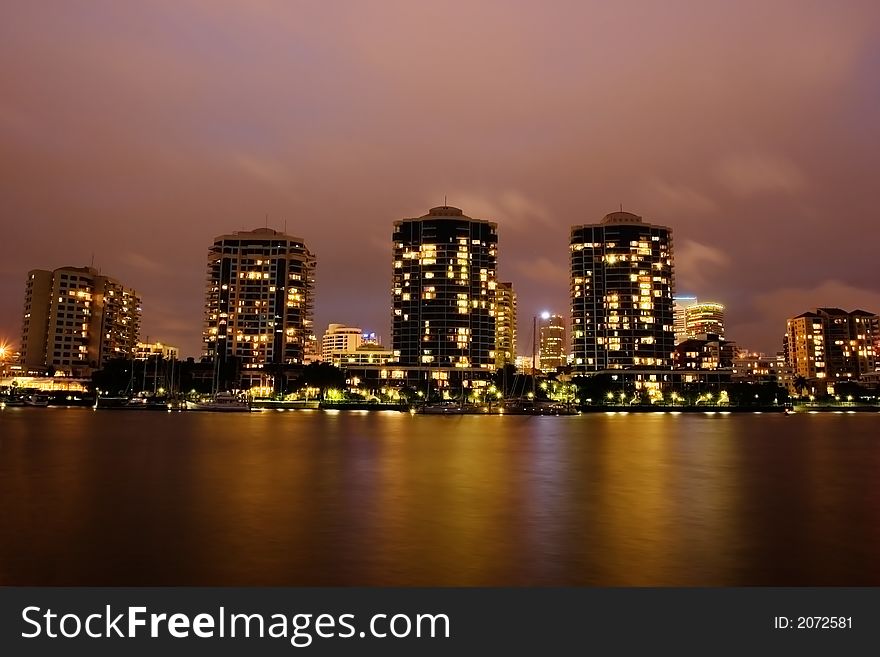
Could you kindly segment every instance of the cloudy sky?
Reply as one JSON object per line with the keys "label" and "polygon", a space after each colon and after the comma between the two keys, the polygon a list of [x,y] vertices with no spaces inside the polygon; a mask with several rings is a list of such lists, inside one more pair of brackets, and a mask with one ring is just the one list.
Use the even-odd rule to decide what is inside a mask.
{"label": "cloudy sky", "polygon": [[145,335],[179,344],[186,355],[199,353],[206,249],[215,235],[268,224],[304,238],[318,257],[317,328],[339,321],[390,334],[390,227],[395,219],[423,214],[442,200],[500,224],[500,275],[518,288],[522,332],[541,309],[567,312],[567,241],[570,224],[595,222],[618,206],[675,229],[677,290],[728,304],[730,338],[759,350],[778,351],[786,317],[820,304],[880,310],[880,2],[781,1],[497,2],[186,0],[136,2],[4,0],[0,9],[0,338],[18,342],[25,274],[30,269],[94,263],[143,294]]}

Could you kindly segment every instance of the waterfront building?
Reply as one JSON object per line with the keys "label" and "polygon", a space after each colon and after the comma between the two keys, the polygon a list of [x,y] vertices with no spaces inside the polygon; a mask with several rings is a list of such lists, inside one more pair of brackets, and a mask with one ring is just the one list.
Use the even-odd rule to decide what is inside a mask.
{"label": "waterfront building", "polygon": [[395,361],[394,351],[378,344],[362,344],[352,350],[333,352],[329,359],[324,359],[335,366],[344,369],[350,369],[365,366],[373,366],[386,365]]}
{"label": "waterfront building", "polygon": [[363,335],[361,328],[348,326],[343,324],[331,323],[322,338],[321,359],[327,362],[331,362],[335,354],[354,352],[362,345]]}
{"label": "waterfront building", "polygon": [[496,329],[494,309],[496,287],[497,229],[496,223],[466,216],[461,209],[448,206],[433,207],[425,216],[395,221],[393,234],[392,347],[399,364],[442,382],[448,381],[450,376],[484,378],[496,365]]}
{"label": "waterfront building", "polygon": [[516,357],[517,335],[517,298],[511,282],[497,282],[495,292],[495,323],[496,329],[495,362],[496,368],[501,368],[507,365],[514,365]]}
{"label": "waterfront building", "polygon": [[547,372],[553,372],[567,364],[567,354],[565,338],[565,325],[563,316],[545,312],[538,318],[539,338],[539,354],[538,359],[540,371]]}
{"label": "waterfront building", "polygon": [[268,228],[260,228],[250,231],[240,231],[216,237],[208,251],[205,314],[203,338],[205,356],[215,362],[215,369],[219,371],[232,361],[238,366],[242,388],[274,386],[279,389],[281,372],[295,373],[310,358],[316,355],[316,340],[313,328],[314,281],[316,260],[302,239]]}
{"label": "waterfront building", "polygon": [[725,305],[715,302],[694,302],[684,308],[686,332],[686,339],[695,339],[701,335],[711,334],[718,335],[722,340],[725,336]]}
{"label": "waterfront building", "polygon": [[769,355],[759,352],[752,352],[745,349],[738,349],[733,362],[733,369],[732,378],[736,381],[756,383],[761,382],[783,382],[789,379],[789,370],[783,353],[778,353],[774,355]]}
{"label": "waterfront building", "polygon": [[835,381],[853,380],[876,370],[878,358],[874,346],[880,334],[880,319],[877,314],[860,310],[848,312],[839,308],[825,307],[806,312],[788,320],[784,344],[786,361],[794,377],[801,377],[812,382],[818,381],[832,388]]}
{"label": "waterfront building", "polygon": [[175,360],[179,359],[179,351],[178,347],[159,342],[138,342],[135,348],[134,355],[134,359],[146,359],[158,356],[166,360]]}
{"label": "waterfront building", "polygon": [[686,311],[688,307],[698,302],[697,296],[691,296],[675,295],[673,298],[673,323],[675,339],[674,340],[676,345],[682,342],[688,338]]}
{"label": "waterfront building", "polygon": [[684,341],[676,345],[673,355],[675,369],[715,370],[733,368],[737,352],[735,343],[722,339],[718,334],[705,334]]}
{"label": "waterfront building", "polygon": [[671,368],[674,343],[673,316],[673,267],[672,232],[670,228],[644,222],[641,217],[627,212],[615,212],[605,216],[600,223],[572,226],[570,241],[572,341],[575,372],[636,368]]}
{"label": "waterfront building", "polygon": [[138,342],[141,318],[141,299],[137,292],[111,277],[102,274],[94,267],[63,267],[55,270],[33,270],[28,273],[23,314],[21,344],[21,363],[28,368],[44,368],[85,375],[104,366],[112,358],[131,357]]}

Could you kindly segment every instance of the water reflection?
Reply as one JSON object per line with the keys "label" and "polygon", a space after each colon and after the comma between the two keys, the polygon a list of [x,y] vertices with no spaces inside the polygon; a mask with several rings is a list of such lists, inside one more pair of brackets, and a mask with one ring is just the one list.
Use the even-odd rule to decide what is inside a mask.
{"label": "water reflection", "polygon": [[880,495],[875,484],[880,458],[880,417],[861,415],[762,416],[598,415],[579,417],[430,417],[391,413],[265,413],[249,415],[122,413],[51,409],[6,409],[0,417],[0,584],[427,585],[599,585],[880,584]]}

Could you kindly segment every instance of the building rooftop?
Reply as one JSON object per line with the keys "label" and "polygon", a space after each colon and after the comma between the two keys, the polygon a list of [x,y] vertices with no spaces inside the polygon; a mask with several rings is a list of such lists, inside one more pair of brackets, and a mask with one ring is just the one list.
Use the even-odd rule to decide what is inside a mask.
{"label": "building rooftop", "polygon": [[602,224],[638,223],[642,223],[642,217],[629,212],[619,211],[607,214],[601,221]]}
{"label": "building rooftop", "polygon": [[266,240],[275,239],[304,243],[302,238],[290,235],[281,231],[266,227],[260,227],[250,230],[245,230],[235,231],[217,236],[214,241],[242,239]]}
{"label": "building rooftop", "polygon": [[464,217],[463,211],[459,208],[444,205],[431,208],[428,214],[423,217],[433,216],[436,217],[447,216]]}

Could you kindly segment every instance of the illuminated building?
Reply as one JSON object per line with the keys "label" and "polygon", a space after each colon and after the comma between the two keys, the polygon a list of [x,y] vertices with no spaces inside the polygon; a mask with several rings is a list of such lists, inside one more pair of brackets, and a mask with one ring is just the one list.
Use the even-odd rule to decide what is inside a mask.
{"label": "illuminated building", "polygon": [[645,368],[671,368],[674,343],[673,320],[673,270],[672,233],[670,228],[643,222],[642,218],[627,212],[615,212],[605,216],[600,223],[575,226],[571,228],[570,253],[573,366],[576,371],[596,371],[612,369]]}
{"label": "illuminated building", "polygon": [[854,379],[875,371],[878,359],[874,346],[880,333],[880,319],[877,314],[859,310],[848,312],[838,308],[825,308],[807,312],[788,320],[784,344],[786,360],[792,371],[792,376],[812,380],[822,380],[833,385],[834,381]]}
{"label": "illuminated building", "polygon": [[323,361],[331,362],[335,354],[354,352],[362,343],[363,336],[361,328],[347,326],[343,324],[330,323],[322,338],[322,343],[321,356]]}
{"label": "illuminated building", "polygon": [[326,360],[335,366],[344,369],[349,369],[362,366],[375,365],[384,365],[394,362],[395,358],[393,350],[387,349],[381,345],[375,344],[361,344],[361,345],[349,351],[341,351],[335,352]]}
{"label": "illuminated building", "polygon": [[158,356],[166,360],[179,359],[179,351],[178,347],[158,342],[150,343],[138,342],[135,348],[134,359],[146,359]]}
{"label": "illuminated building", "polygon": [[561,315],[545,312],[538,318],[539,334],[539,369],[545,372],[552,372],[567,364],[567,358],[565,340],[565,328],[564,319]]}
{"label": "illuminated building", "polygon": [[309,356],[314,355],[316,342],[313,330],[313,305],[315,258],[300,238],[290,236],[269,228],[260,228],[250,231],[241,231],[217,237],[208,251],[205,320],[203,336],[205,355],[222,367],[235,358],[240,369],[242,387],[267,386],[270,378],[274,380],[279,370],[300,368]]}
{"label": "illuminated building", "polygon": [[675,337],[675,345],[688,339],[686,315],[686,310],[689,306],[697,303],[698,299],[694,296],[685,296],[675,295],[673,298],[673,322]]}
{"label": "illuminated building", "polygon": [[141,300],[136,292],[91,267],[64,267],[53,271],[33,270],[28,273],[22,324],[21,363],[28,367],[48,367],[71,373],[85,373],[102,367],[112,358],[132,356],[138,341],[141,315]]}
{"label": "illuminated building", "polygon": [[495,293],[495,322],[496,330],[495,363],[496,368],[500,368],[506,365],[514,365],[516,357],[517,335],[517,299],[511,282],[497,282]]}
{"label": "illuminated building", "polygon": [[724,321],[725,309],[724,305],[716,302],[696,302],[684,308],[686,327],[686,339],[696,339],[699,335],[714,334],[723,339],[725,335],[725,325]]}
{"label": "illuminated building", "polygon": [[733,342],[724,340],[715,334],[705,334],[698,337],[688,339],[676,345],[673,354],[674,368],[679,369],[714,370],[733,368],[736,352],[736,346]]}
{"label": "illuminated building", "polygon": [[784,354],[768,355],[757,352],[750,352],[746,350],[738,350],[733,362],[733,380],[748,382],[783,382],[790,378],[788,375],[790,371],[786,363]]}
{"label": "illuminated building", "polygon": [[494,315],[497,236],[495,223],[468,217],[458,208],[442,206],[433,208],[424,216],[395,222],[393,235],[392,348],[400,364],[407,367],[420,366],[440,379],[448,378],[449,371],[489,370],[495,367],[496,328]]}
{"label": "illuminated building", "polygon": [[534,361],[533,356],[517,355],[515,361],[517,371],[524,373],[531,374],[533,369]]}

